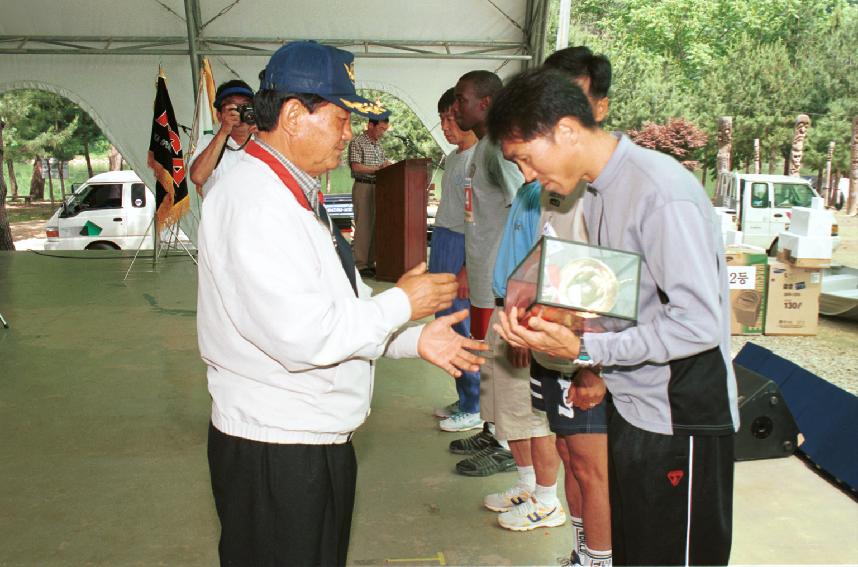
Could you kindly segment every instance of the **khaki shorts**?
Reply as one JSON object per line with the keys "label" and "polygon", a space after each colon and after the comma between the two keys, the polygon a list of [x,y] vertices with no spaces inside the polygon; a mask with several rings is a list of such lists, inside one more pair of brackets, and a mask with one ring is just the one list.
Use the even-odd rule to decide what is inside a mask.
{"label": "khaki shorts", "polygon": [[533,410],[530,397],[530,368],[513,368],[507,357],[507,344],[494,329],[493,325],[499,321],[498,314],[501,308],[496,307],[491,317],[486,342],[489,346],[489,350],[481,354],[487,359],[480,369],[480,411],[482,419],[495,423],[497,439],[511,441],[551,435],[546,415]]}

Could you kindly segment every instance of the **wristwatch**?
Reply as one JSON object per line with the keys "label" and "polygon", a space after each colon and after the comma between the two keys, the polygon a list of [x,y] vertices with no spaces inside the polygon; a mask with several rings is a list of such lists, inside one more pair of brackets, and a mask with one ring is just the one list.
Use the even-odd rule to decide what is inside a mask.
{"label": "wristwatch", "polygon": [[580,339],[579,348],[579,353],[577,358],[574,362],[580,367],[591,367],[597,365],[594,361],[590,356],[585,346],[585,342],[582,335]]}

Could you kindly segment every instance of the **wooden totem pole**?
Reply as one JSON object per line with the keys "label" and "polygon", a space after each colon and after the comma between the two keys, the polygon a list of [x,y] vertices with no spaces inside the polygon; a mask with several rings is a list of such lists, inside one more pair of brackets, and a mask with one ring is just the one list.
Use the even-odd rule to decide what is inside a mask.
{"label": "wooden totem pole", "polygon": [[715,187],[716,194],[720,193],[721,173],[731,171],[732,127],[732,117],[728,116],[720,117],[717,123],[717,141],[718,147],[716,156],[715,175],[716,182]]}
{"label": "wooden totem pole", "polygon": [[849,193],[847,203],[847,210],[848,214],[853,215],[858,214],[858,116],[853,118],[852,127],[849,178],[850,176],[849,189]]}
{"label": "wooden totem pole", "polygon": [[807,135],[807,132],[811,122],[809,116],[803,114],[799,114],[796,120],[792,145],[788,167],[786,174],[792,176],[799,176],[803,154],[804,143]]}

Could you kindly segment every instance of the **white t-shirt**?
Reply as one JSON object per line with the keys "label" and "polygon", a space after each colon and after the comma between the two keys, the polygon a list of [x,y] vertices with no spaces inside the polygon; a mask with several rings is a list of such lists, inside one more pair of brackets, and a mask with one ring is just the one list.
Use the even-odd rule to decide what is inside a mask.
{"label": "white t-shirt", "polygon": [[493,308],[495,304],[492,281],[495,261],[499,245],[511,204],[517,191],[524,182],[523,175],[514,163],[504,159],[500,147],[485,136],[476,145],[469,169],[473,190],[472,204],[473,210],[472,220],[465,222],[466,262],[471,305],[482,308]]}
{"label": "white t-shirt", "polygon": [[454,150],[445,158],[445,167],[442,179],[442,190],[439,207],[435,219],[435,227],[443,227],[461,234],[465,232],[464,210],[465,202],[464,194],[465,170],[473,155],[475,146],[471,147],[463,151]]}
{"label": "white t-shirt", "polygon": [[[540,219],[540,236],[550,236],[584,243],[588,243],[588,234],[584,219],[583,202],[581,198],[586,190],[587,183],[582,181],[570,195],[564,196],[543,190],[540,197],[542,211]],[[539,364],[546,368],[562,372],[567,375],[572,374],[576,371],[577,365],[573,360],[558,358],[539,351],[531,351],[533,356]]]}
{"label": "white t-shirt", "polygon": [[[234,141],[232,137],[228,137],[227,142],[227,147],[223,152],[222,158],[205,183],[202,188],[203,197],[207,196],[209,191],[220,178],[235,165],[239,162],[244,153],[244,149],[239,149],[240,146]],[[208,134],[203,134],[188,165],[189,172],[194,162],[201,153],[211,144],[214,139],[214,135]]]}

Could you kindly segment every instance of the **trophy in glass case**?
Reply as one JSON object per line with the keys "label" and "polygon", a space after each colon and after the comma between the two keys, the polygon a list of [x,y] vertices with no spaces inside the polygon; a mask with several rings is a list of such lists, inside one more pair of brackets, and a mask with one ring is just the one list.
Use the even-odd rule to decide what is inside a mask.
{"label": "trophy in glass case", "polygon": [[512,308],[516,306],[520,324],[525,325],[531,317],[538,315],[544,319],[564,325],[578,334],[589,332],[619,331],[635,324],[637,318],[641,259],[639,254],[544,236],[537,243],[508,279],[505,312],[510,316]]}

